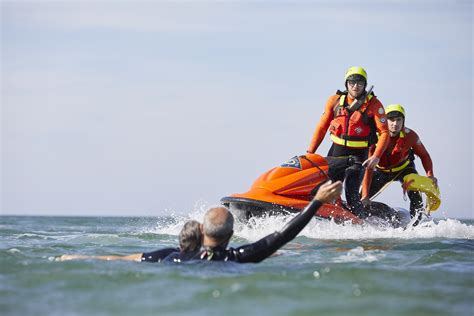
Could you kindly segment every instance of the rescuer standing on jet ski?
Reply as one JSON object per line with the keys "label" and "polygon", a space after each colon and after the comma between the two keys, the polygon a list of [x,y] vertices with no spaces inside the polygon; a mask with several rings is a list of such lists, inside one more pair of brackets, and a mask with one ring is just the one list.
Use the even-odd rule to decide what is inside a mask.
{"label": "rescuer standing on jet ski", "polygon": [[[384,151],[378,164],[374,170],[368,168],[365,172],[362,189],[362,203],[365,205],[370,204],[369,199],[382,189],[385,184],[397,180],[403,183],[403,178],[409,174],[417,174],[415,167],[413,154],[419,156],[421,160],[427,176],[432,179],[434,185],[437,186],[437,180],[434,176],[433,169],[433,164],[430,156],[416,132],[406,127],[405,126],[405,109],[399,104],[391,104],[386,109],[386,114],[390,138],[388,147]],[[416,213],[423,208],[423,202],[420,192],[416,191],[406,191],[410,200],[410,214],[413,219]],[[377,149],[373,145],[370,149],[370,154],[374,153]]]}
{"label": "rescuer standing on jet ski", "polygon": [[[383,105],[371,91],[366,91],[367,83],[367,73],[362,67],[352,67],[347,70],[345,77],[345,84],[346,90],[342,92],[338,90],[336,94],[330,97],[326,104],[324,112],[316,128],[307,153],[314,153],[320,145],[328,129],[333,143],[328,153],[329,157],[339,157],[352,156],[359,162],[334,175],[334,180],[346,180],[344,185],[347,203],[354,214],[360,217],[366,216],[359,194],[359,188],[362,182],[363,168],[373,169],[378,163],[389,142],[388,129]],[[371,142],[377,142],[377,146],[372,156],[368,159],[368,153]],[[378,142],[375,133],[379,134]]]}

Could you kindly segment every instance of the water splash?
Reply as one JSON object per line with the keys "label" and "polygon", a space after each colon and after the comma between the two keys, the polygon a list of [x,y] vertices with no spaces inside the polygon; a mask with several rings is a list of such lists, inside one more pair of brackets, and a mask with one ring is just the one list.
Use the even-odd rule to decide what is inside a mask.
{"label": "water splash", "polygon": [[[467,224],[455,219],[448,219],[436,221],[432,220],[404,230],[403,228],[390,228],[365,225],[353,225],[349,223],[342,225],[337,224],[332,221],[314,219],[307,225],[299,235],[314,239],[341,240],[386,239],[411,239],[418,238],[422,239],[437,238],[468,239],[474,239],[474,226]],[[283,216],[260,218],[253,218],[247,223],[239,223],[236,225],[235,234],[239,237],[252,241],[258,240],[266,235],[282,228],[294,215],[287,216]]]}
{"label": "water splash", "polygon": [[[381,227],[366,225],[354,225],[349,222],[341,225],[329,220],[321,220],[314,218],[302,231],[298,236],[304,236],[308,238],[322,240],[356,240],[379,239],[418,239],[441,238],[464,239],[474,239],[474,226],[455,219],[430,220],[415,227],[411,227],[406,229],[401,228]],[[291,214],[289,215],[269,216],[256,218],[252,218],[247,222],[235,221],[234,236],[241,239],[252,242],[283,228],[295,215]],[[196,220],[201,222],[205,213],[209,207],[209,203],[205,201],[200,201],[200,203],[196,203],[192,212],[186,215],[172,213],[166,218],[159,218],[157,222],[151,227],[144,229],[142,233],[164,234],[177,236],[186,221],[191,220]]]}
{"label": "water splash", "polygon": [[199,201],[195,203],[193,210],[187,215],[177,214],[171,211],[169,216],[165,218],[159,218],[157,223],[152,227],[141,232],[143,233],[147,233],[164,234],[178,236],[183,226],[187,221],[192,220],[196,220],[202,223],[204,215],[209,208],[209,203],[206,201]]}

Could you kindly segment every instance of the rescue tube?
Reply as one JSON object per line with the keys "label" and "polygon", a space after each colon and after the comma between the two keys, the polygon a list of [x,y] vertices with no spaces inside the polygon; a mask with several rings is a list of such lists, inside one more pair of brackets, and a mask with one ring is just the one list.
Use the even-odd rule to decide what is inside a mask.
{"label": "rescue tube", "polygon": [[439,207],[441,203],[440,195],[440,191],[438,187],[434,185],[433,181],[430,178],[416,174],[407,174],[403,179],[404,183],[408,185],[407,189],[413,191],[418,191],[422,192],[426,194],[426,207],[427,211],[436,211]]}

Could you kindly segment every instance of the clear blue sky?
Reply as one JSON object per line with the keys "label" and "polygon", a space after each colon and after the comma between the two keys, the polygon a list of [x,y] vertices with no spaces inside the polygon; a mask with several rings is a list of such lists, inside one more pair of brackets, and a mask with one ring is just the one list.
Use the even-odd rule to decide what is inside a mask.
{"label": "clear blue sky", "polygon": [[[245,191],[259,174],[306,150],[327,98],[343,85],[344,72],[349,66],[358,65],[365,67],[376,94],[384,104],[401,103],[407,110],[406,125],[416,131],[431,154],[443,197],[442,207],[434,214],[439,217],[473,217],[473,62],[473,6],[471,1],[211,1],[195,3],[186,1],[167,2],[113,1],[1,1],[1,136],[1,205],[3,214],[96,215],[157,215],[186,212],[210,204],[217,204],[222,196]],[[408,207],[398,184],[394,184],[378,199],[395,206]],[[325,155],[331,143],[327,137],[318,152]],[[420,174],[424,171],[418,158],[417,164]]]}

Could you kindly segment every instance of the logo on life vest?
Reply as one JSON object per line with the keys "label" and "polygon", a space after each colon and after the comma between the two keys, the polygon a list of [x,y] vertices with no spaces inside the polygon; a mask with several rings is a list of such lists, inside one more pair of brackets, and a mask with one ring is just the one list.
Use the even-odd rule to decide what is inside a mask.
{"label": "logo on life vest", "polygon": [[384,114],[384,110],[381,106],[378,110],[379,114],[382,114],[380,115]]}
{"label": "logo on life vest", "polygon": [[381,117],[383,118],[380,118],[380,122],[383,123],[387,122],[386,121],[385,117]]}
{"label": "logo on life vest", "polygon": [[359,134],[363,131],[361,127],[357,127],[356,129],[355,127],[355,131],[358,135]]}
{"label": "logo on life vest", "polygon": [[302,169],[300,160],[298,156],[294,156],[280,166],[283,167],[287,167],[291,168]]}

